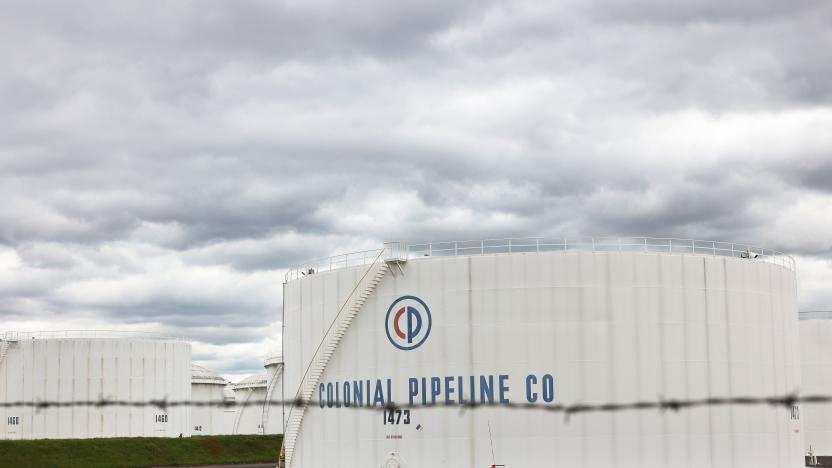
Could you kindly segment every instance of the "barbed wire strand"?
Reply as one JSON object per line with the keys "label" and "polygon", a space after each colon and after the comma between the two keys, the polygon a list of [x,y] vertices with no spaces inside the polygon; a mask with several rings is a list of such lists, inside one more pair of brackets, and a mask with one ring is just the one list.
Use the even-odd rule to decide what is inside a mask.
{"label": "barbed wire strand", "polygon": [[[568,421],[570,416],[587,413],[631,411],[646,411],[675,412],[700,407],[764,405],[789,409],[800,404],[832,404],[832,395],[809,395],[787,394],[783,395],[756,397],[714,397],[699,399],[667,399],[647,400],[621,403],[611,402],[594,404],[590,403],[563,404],[559,403],[474,402],[448,403],[439,401],[422,404],[400,404],[389,402],[383,405],[363,405],[334,400],[324,402],[324,409],[334,409],[380,411],[426,409],[447,409],[456,408],[463,412],[485,408],[542,411],[552,413],[562,413]],[[164,411],[171,408],[184,407],[208,407],[237,408],[268,405],[273,406],[306,406],[313,409],[321,407],[321,400],[251,400],[242,402],[218,400],[202,401],[156,399],[145,401],[132,401],[102,398],[97,400],[69,401],[49,401],[45,400],[0,402],[0,408],[33,408],[38,411],[53,408],[84,407],[102,408],[115,407],[154,407]]]}

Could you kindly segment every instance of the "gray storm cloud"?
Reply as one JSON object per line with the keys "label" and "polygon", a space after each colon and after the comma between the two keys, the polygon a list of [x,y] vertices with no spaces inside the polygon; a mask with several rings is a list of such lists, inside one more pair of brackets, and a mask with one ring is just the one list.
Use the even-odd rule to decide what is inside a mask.
{"label": "gray storm cloud", "polygon": [[70,327],[147,329],[193,336],[200,360],[227,374],[257,371],[256,358],[279,345],[282,272],[302,259],[373,247],[389,237],[419,240],[538,235],[653,235],[735,240],[784,249],[798,256],[801,308],[832,308],[832,118],[831,5],[828,1],[663,2],[595,2],[292,2],[203,2],[111,4],[96,2],[11,2],[1,7],[0,138],[0,317],[4,328]]}

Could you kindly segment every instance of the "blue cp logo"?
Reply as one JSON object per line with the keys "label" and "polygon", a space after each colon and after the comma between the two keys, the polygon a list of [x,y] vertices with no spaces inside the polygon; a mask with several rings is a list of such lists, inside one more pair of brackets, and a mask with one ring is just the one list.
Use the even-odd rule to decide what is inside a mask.
{"label": "blue cp logo", "polygon": [[417,297],[413,296],[402,296],[394,301],[390,306],[386,314],[385,327],[387,337],[394,346],[402,350],[411,350],[417,348],[423,344],[430,334],[432,323],[431,313],[426,303]]}

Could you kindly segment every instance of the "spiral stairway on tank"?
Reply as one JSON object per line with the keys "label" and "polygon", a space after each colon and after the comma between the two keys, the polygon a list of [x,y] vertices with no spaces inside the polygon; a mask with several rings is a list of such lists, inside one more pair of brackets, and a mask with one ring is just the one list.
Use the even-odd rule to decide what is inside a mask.
{"label": "spiral stairway on tank", "polygon": [[347,330],[367,300],[390,268],[389,263],[382,258],[386,250],[382,250],[368,268],[353,290],[339,310],[313,356],[305,374],[302,378],[294,403],[290,411],[284,434],[280,466],[291,467],[294,453],[295,444],[299,435],[305,412],[325,370]]}

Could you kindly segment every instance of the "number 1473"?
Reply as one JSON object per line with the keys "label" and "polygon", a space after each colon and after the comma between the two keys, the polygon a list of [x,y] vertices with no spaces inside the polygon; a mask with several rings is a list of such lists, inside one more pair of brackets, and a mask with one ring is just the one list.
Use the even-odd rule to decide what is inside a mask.
{"label": "number 1473", "polygon": [[410,424],[411,418],[410,410],[400,410],[384,410],[384,425],[391,424],[395,425],[402,424]]}

